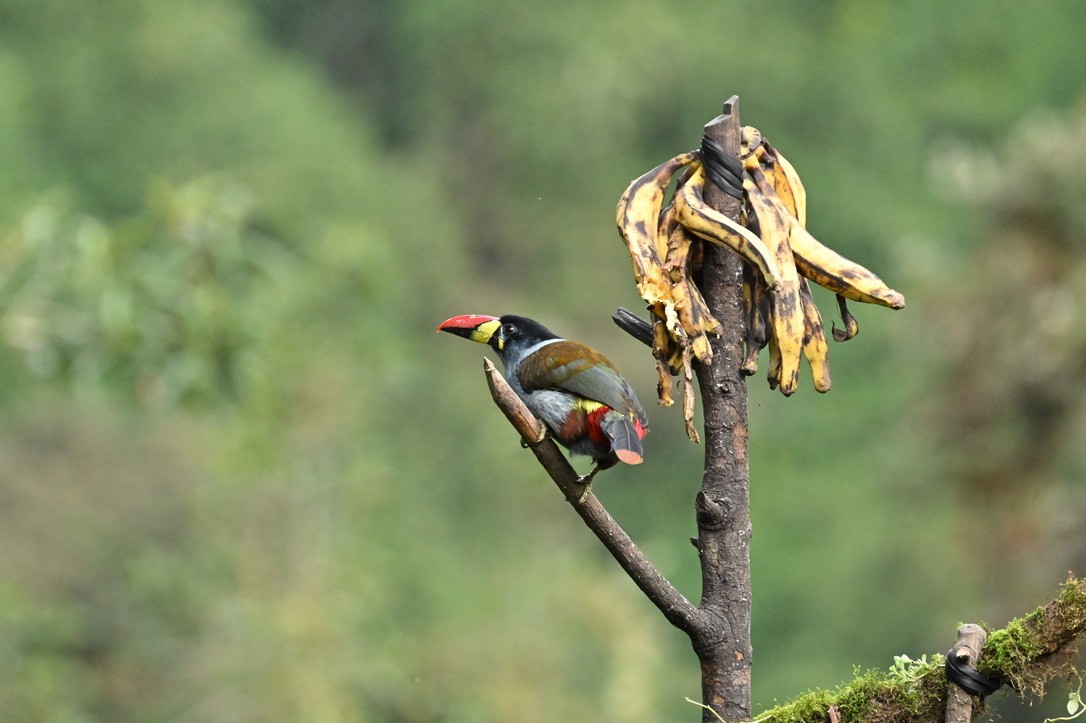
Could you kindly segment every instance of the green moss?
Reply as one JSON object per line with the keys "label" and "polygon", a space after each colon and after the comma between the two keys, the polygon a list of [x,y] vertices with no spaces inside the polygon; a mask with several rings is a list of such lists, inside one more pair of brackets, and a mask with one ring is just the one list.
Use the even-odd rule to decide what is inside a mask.
{"label": "green moss", "polygon": [[1042,652],[1042,647],[1038,637],[1026,621],[1037,615],[1044,608],[1039,608],[1028,616],[1012,620],[1007,626],[1000,630],[995,631],[990,635],[980,658],[979,670],[989,676],[1003,676],[1015,689],[1022,690],[1029,689],[1033,687],[1026,672],[1030,662]]}
{"label": "green moss", "polygon": [[1000,676],[1016,689],[1023,692],[1028,691],[1038,695],[1043,693],[1045,683],[1059,673],[1062,666],[1057,662],[1047,662],[1048,658],[1059,652],[1086,628],[1086,581],[1069,579],[1054,602],[1037,608],[1025,616],[1011,620],[1005,627],[990,634],[980,659],[980,670],[988,675]]}
{"label": "green moss", "polygon": [[824,723],[828,707],[836,705],[843,723],[862,721],[876,723],[887,721],[927,721],[941,714],[947,684],[942,669],[942,656],[935,656],[933,662],[913,665],[909,670],[907,678],[894,671],[888,674],[875,671],[864,672],[848,683],[834,691],[814,690],[804,694],[791,702],[766,711],[755,719],[764,723]]}
{"label": "green moss", "polygon": [[[899,655],[888,672],[860,671],[852,681],[833,691],[819,689],[807,692],[788,703],[765,711],[754,720],[762,723],[825,723],[828,708],[837,706],[843,723],[863,722],[868,723],[914,723],[943,719],[948,682],[943,669],[944,658],[934,654],[931,662],[911,660]],[[990,632],[980,659],[980,672],[1005,680],[1018,691],[1042,695],[1046,682],[1067,669],[1066,661],[1060,655],[1075,638],[1086,630],[1086,580],[1069,579],[1052,602],[1008,623],[1004,628]]]}

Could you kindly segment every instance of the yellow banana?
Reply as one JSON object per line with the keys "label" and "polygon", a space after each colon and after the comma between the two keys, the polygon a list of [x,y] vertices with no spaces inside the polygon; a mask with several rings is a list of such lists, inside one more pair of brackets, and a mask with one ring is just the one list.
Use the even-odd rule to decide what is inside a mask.
{"label": "yellow banana", "polygon": [[764,147],[773,156],[774,176],[773,186],[800,225],[806,227],[806,191],[800,177],[790,162],[774,147],[765,140]]}
{"label": "yellow banana", "polygon": [[708,310],[703,298],[694,285],[689,282],[687,271],[687,263],[691,245],[681,224],[675,223],[669,234],[667,245],[668,249],[664,266],[665,273],[670,283],[670,294],[674,311],[674,323],[669,318],[669,331],[676,335],[674,324],[680,325],[690,341],[695,357],[704,362],[711,360],[712,352],[706,333],[719,333],[720,325]]}
{"label": "yellow banana", "polygon": [[674,341],[667,332],[666,327],[661,319],[655,319],[653,323],[653,339],[652,348],[656,363],[658,380],[657,387],[659,403],[664,406],[670,406],[674,403],[671,395],[672,387],[671,377],[672,371],[669,366],[670,348]]}
{"label": "yellow banana", "polygon": [[[748,376],[757,372],[761,349],[769,347],[767,375],[770,386],[788,396],[797,390],[801,358],[807,359],[816,391],[826,392],[832,387],[826,329],[812,295],[809,280],[835,292],[844,328],[831,328],[835,341],[849,340],[860,331],[856,319],[848,310],[847,299],[900,309],[905,299],[870,271],[825,246],[806,230],[807,193],[792,164],[753,127],[742,128],[740,158],[744,169],[743,188],[746,201],[740,223],[705,205],[703,194],[707,178],[697,150],[678,155],[630,182],[616,206],[616,222],[630,252],[637,286],[653,317],[652,348],[658,375],[658,395],[662,404],[672,404],[672,375],[682,374],[684,419],[691,438],[698,441],[693,424],[693,360],[708,362],[712,354],[709,335],[720,333],[720,324],[711,314],[697,284],[704,241],[728,247],[743,257],[744,355],[739,370]],[[664,205],[669,186],[677,179],[670,205]]]}
{"label": "yellow banana", "polygon": [[899,309],[906,305],[903,295],[887,286],[879,277],[864,267],[846,258],[819,242],[801,225],[797,222],[791,225],[789,239],[795,258],[796,266],[805,277],[847,299]]}
{"label": "yellow banana", "polygon": [[679,169],[695,160],[696,155],[693,151],[669,159],[631,182],[621,196],[616,208],[616,224],[630,251],[635,277],[642,297],[651,304],[652,286],[660,283],[659,272],[661,261],[656,249],[656,241],[660,214],[666,190],[673,176]]}
{"label": "yellow banana", "polygon": [[763,145],[763,138],[759,130],[752,126],[745,126],[741,128],[740,141],[740,160],[744,161],[760,147]]}
{"label": "yellow banana", "polygon": [[693,385],[693,368],[691,356],[692,352],[689,348],[684,350],[682,359],[683,367],[683,409],[685,429],[689,439],[695,444],[699,443],[700,438],[694,423],[695,395]]}
{"label": "yellow banana", "polygon": [[829,363],[829,349],[824,327],[819,310],[815,304],[807,280],[801,278],[800,292],[804,316],[804,327],[803,352],[811,370],[814,386],[817,391],[823,393],[828,392],[832,384]]}
{"label": "yellow banana", "polygon": [[[673,371],[681,370],[682,350],[690,345],[698,359],[708,362],[711,357],[711,348],[705,332],[716,333],[720,326],[709,313],[701,296],[688,282],[685,269],[690,249],[682,233],[682,227],[675,221],[673,207],[662,208],[666,191],[675,173],[696,159],[696,154],[692,152],[679,155],[661,164],[631,182],[620,198],[616,208],[616,222],[630,252],[638,291],[656,317],[663,320],[675,344],[669,344],[666,349],[654,346],[658,359],[665,360]],[[661,387],[661,401],[668,402]]]}
{"label": "yellow banana", "polygon": [[[836,293],[852,300],[885,306],[895,309],[904,308],[904,298],[900,293],[890,288],[874,273],[825,246],[809,233],[797,216],[793,216],[787,205],[772,186],[766,181],[757,157],[753,156],[744,163],[748,171],[756,180],[757,188],[770,204],[777,207],[786,224],[789,244],[794,256],[794,263],[803,276]],[[790,182],[789,187],[795,195],[795,188]]]}
{"label": "yellow banana", "polygon": [[755,312],[753,282],[750,264],[742,264],[742,285],[741,289],[744,309],[744,339],[745,354],[744,359],[740,366],[741,373],[747,377],[757,372],[757,351],[751,359],[751,354],[753,346],[751,339],[753,333]]}
{"label": "yellow banana", "polygon": [[[648,306],[653,318],[653,356],[659,362],[665,364],[671,375],[679,374],[681,370],[681,362],[682,348],[679,340],[685,341],[685,332],[680,331],[680,335],[674,336],[668,331],[667,320],[669,315],[668,308],[664,302]],[[661,391],[660,403],[669,407],[671,403],[670,397],[664,397]],[[670,383],[666,390],[670,393]]]}
{"label": "yellow banana", "polygon": [[780,274],[777,286],[770,289],[770,331],[777,344],[780,358],[779,390],[787,396],[796,392],[804,337],[804,312],[800,294],[800,280],[789,244],[788,224],[777,206],[771,203],[759,187],[766,183],[757,161],[753,159],[744,178],[744,188],[748,202],[757,220],[761,237],[767,246],[772,249]]}
{"label": "yellow banana", "polygon": [[741,158],[746,166],[751,156],[756,157],[769,184],[774,188],[784,207],[791,216],[799,220],[802,225],[806,226],[806,194],[802,182],[794,169],[762,135],[756,128],[748,126],[742,129],[741,144]]}
{"label": "yellow banana", "polygon": [[780,383],[782,368],[782,356],[775,336],[770,333],[767,344],[769,355],[769,363],[767,371],[767,378],[770,389],[777,389]]}
{"label": "yellow banana", "polygon": [[778,262],[760,238],[749,230],[706,204],[702,195],[705,182],[704,169],[698,164],[689,180],[677,191],[674,202],[676,216],[682,225],[701,238],[731,248],[759,270],[770,287],[776,286],[779,276]]}
{"label": "yellow banana", "polygon": [[672,229],[677,223],[674,212],[674,203],[666,205],[659,213],[655,241],[655,249],[658,257],[663,264],[669,251],[668,243],[668,239]]}

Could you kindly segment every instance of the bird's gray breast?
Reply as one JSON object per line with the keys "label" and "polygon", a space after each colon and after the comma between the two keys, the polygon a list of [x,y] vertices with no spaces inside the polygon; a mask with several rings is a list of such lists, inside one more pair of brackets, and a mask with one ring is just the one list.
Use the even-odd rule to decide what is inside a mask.
{"label": "bird's gray breast", "polygon": [[542,389],[526,392],[519,378],[517,371],[521,361],[545,346],[563,340],[561,339],[549,339],[526,348],[514,357],[505,359],[505,376],[511,387],[533,414],[551,429],[557,429],[565,422],[573,399],[571,394],[558,390]]}

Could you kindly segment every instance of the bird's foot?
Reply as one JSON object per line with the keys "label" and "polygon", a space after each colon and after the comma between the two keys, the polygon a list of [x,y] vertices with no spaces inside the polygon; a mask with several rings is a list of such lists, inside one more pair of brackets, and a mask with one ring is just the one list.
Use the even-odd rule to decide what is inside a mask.
{"label": "bird's foot", "polygon": [[522,448],[529,448],[544,441],[547,437],[547,432],[545,428],[542,428],[537,439],[530,441],[526,439],[522,438],[520,442]]}
{"label": "bird's foot", "polygon": [[598,465],[587,474],[578,476],[575,481],[578,484],[584,485],[583,486],[582,494],[578,500],[578,504],[583,504],[590,494],[592,487],[592,481],[597,472],[601,469]]}

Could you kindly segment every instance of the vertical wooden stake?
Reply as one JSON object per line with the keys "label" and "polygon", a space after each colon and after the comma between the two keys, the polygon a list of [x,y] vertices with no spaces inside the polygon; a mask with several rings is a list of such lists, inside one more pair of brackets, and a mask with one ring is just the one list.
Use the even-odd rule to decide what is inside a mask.
{"label": "vertical wooden stake", "polygon": [[[705,624],[691,640],[701,663],[703,702],[729,722],[751,719],[751,647],[750,631],[751,583],[749,553],[750,538],[747,388],[739,369],[743,356],[744,322],[741,278],[742,258],[731,250],[705,243],[701,288],[710,310],[723,326],[723,336],[713,340],[712,364],[696,366],[704,413],[705,473],[696,501],[698,532],[697,544],[702,570],[702,597],[699,607]],[[738,157],[740,148],[739,97],[733,96],[724,104],[723,113],[705,126],[705,133],[724,147],[725,151]],[[705,202],[737,221],[742,202],[723,193],[712,184],[705,184]],[[718,719],[706,709],[702,719],[711,723]]]}
{"label": "vertical wooden stake", "polygon": [[[978,625],[967,623],[958,627],[956,644],[947,655],[955,656],[960,662],[975,667],[981,651],[986,643],[987,635],[986,631]],[[972,718],[973,698],[952,681],[948,685],[945,723],[970,723]]]}

